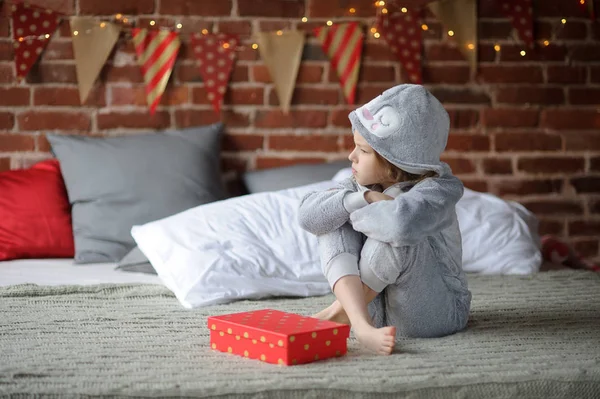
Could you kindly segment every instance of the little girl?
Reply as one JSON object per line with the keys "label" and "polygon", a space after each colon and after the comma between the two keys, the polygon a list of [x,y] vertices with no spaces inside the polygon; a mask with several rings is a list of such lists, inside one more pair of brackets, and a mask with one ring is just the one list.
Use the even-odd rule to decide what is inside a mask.
{"label": "little girl", "polygon": [[452,173],[448,165],[439,161],[446,144],[449,130],[449,117],[440,102],[422,86],[405,84],[393,87],[349,115],[353,129],[355,147],[349,156],[353,176],[339,183],[338,187],[327,191],[310,193],[302,200],[299,211],[299,221],[302,228],[318,236],[319,249],[323,270],[337,300],[314,317],[351,324],[359,343],[380,354],[390,354],[394,347],[396,333],[413,337],[437,337],[455,333],[467,325],[471,299],[462,265],[462,246],[455,205],[463,193],[463,184]]}

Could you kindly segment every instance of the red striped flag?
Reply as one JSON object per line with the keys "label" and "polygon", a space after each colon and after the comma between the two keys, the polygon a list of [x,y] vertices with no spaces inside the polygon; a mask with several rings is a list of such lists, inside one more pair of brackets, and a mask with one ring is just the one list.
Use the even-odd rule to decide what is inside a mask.
{"label": "red striped flag", "polygon": [[349,104],[353,104],[355,100],[355,95],[360,65],[364,36],[361,30],[359,23],[355,22],[339,24],[328,27],[321,27],[314,29],[315,35],[321,44],[323,51],[329,56],[332,67],[336,70],[339,77],[344,95]]}
{"label": "red striped flag", "polygon": [[147,102],[150,108],[150,112],[153,114],[165,89],[173,68],[181,43],[178,35],[174,32],[163,30],[151,30],[137,28],[132,30],[133,36],[133,40],[139,64],[141,68],[146,86]]}

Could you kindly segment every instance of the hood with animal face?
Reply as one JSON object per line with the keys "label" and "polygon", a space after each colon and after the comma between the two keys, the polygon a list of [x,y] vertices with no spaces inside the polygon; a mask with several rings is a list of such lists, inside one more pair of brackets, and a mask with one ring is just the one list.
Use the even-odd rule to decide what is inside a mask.
{"label": "hood with animal face", "polygon": [[422,85],[405,84],[396,86],[385,91],[379,96],[349,114],[353,129],[357,130],[373,149],[383,157],[393,164],[409,173],[418,174],[434,171],[441,175],[447,170],[447,166],[440,161],[440,156],[446,147],[449,130],[449,118],[448,114],[440,102],[426,89]]}

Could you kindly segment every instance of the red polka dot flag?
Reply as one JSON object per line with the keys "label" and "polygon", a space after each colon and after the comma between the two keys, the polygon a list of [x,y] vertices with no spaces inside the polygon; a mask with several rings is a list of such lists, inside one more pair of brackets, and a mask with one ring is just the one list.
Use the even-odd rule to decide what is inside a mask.
{"label": "red polka dot flag", "polygon": [[503,12],[508,17],[518,33],[520,38],[525,42],[527,46],[532,47],[534,46],[533,28],[533,21],[532,0],[500,0],[499,5]]}
{"label": "red polka dot flag", "polygon": [[235,35],[220,33],[216,34],[194,34],[191,38],[191,46],[199,64],[200,73],[204,81],[204,85],[208,100],[211,102],[216,113],[220,113],[220,109],[223,97],[227,89],[228,83],[235,59],[236,48],[240,39]]}
{"label": "red polka dot flag", "polygon": [[146,86],[146,95],[151,114],[153,114],[161,99],[172,71],[181,43],[177,33],[164,30],[152,30],[136,28],[132,30],[132,34],[139,65],[140,65]]}
{"label": "red polka dot flag", "polygon": [[24,78],[35,63],[47,45],[50,37],[56,29],[59,23],[59,19],[61,15],[53,11],[40,8],[19,3],[12,5],[13,34],[15,53],[15,59],[17,78],[20,80]]}
{"label": "red polka dot flag", "polygon": [[354,104],[356,88],[359,73],[364,36],[360,26],[356,21],[350,23],[336,24],[329,27],[321,27],[314,29],[314,33],[321,45],[324,52],[329,56],[332,67],[336,70],[341,83],[343,92],[346,99],[349,104]]}
{"label": "red polka dot flag", "polygon": [[420,14],[412,9],[405,9],[406,13],[399,10],[387,13],[383,13],[379,12],[377,18],[377,28],[383,38],[391,48],[392,52],[396,54],[407,74],[409,79],[413,83],[418,84],[422,83],[421,55],[422,53],[422,30],[420,22]]}

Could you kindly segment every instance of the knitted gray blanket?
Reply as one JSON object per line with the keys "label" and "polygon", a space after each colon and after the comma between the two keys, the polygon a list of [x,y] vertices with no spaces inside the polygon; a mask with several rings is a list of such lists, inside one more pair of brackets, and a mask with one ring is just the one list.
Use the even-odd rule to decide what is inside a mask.
{"label": "knitted gray blanket", "polygon": [[294,398],[371,398],[387,396],[414,398],[497,398],[518,397],[569,398],[598,398],[600,394],[600,276],[589,272],[561,271],[525,276],[468,276],[473,295],[471,322],[466,330],[453,336],[436,339],[398,339],[396,353],[388,357],[373,355],[362,349],[352,336],[349,340],[349,353],[345,356],[300,366],[276,366],[210,350],[206,316],[268,307],[308,315],[330,304],[331,296],[296,299],[291,298],[248,301],[191,310],[185,310],[165,287],[153,285],[108,285],[47,287],[23,285],[0,288],[0,397],[44,396],[49,397],[100,396],[104,397],[159,396]]}

